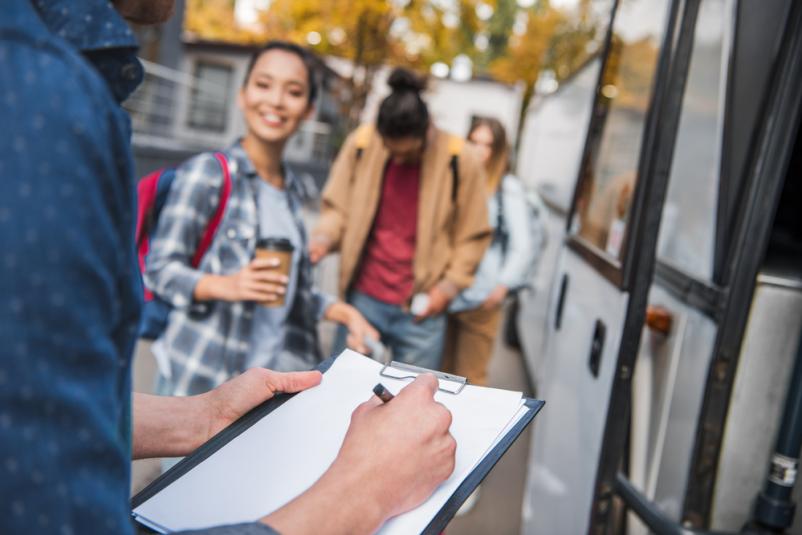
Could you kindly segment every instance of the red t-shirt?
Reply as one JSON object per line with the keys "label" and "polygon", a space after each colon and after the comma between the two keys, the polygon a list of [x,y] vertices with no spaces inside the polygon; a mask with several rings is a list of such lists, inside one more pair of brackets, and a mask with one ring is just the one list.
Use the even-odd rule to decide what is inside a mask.
{"label": "red t-shirt", "polygon": [[420,186],[420,164],[395,164],[391,159],[386,168],[382,191],[372,229],[364,249],[360,269],[354,287],[358,291],[385,303],[402,305],[410,299],[414,283],[413,265],[416,243],[419,192]]}

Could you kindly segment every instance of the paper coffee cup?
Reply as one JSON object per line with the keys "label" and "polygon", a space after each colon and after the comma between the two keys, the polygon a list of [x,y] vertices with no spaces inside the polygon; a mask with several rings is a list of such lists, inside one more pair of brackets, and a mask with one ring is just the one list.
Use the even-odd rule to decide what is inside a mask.
{"label": "paper coffee cup", "polygon": [[[290,240],[285,238],[265,238],[257,240],[255,251],[255,258],[260,259],[278,259],[279,265],[268,269],[282,274],[289,277],[292,264],[292,256],[294,251],[294,247]],[[275,307],[284,306],[285,302],[285,295],[279,295],[275,300],[260,303],[261,305],[269,307]]]}

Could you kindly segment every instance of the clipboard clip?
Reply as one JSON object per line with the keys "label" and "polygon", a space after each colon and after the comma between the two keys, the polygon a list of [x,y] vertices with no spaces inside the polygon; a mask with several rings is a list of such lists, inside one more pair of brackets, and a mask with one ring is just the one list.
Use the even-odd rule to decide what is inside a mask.
{"label": "clipboard clip", "polygon": [[415,379],[420,373],[430,373],[434,375],[438,378],[438,390],[447,393],[454,395],[458,395],[464,388],[468,380],[464,377],[437,371],[391,360],[385,364],[380,372],[380,376],[401,380],[410,379]]}

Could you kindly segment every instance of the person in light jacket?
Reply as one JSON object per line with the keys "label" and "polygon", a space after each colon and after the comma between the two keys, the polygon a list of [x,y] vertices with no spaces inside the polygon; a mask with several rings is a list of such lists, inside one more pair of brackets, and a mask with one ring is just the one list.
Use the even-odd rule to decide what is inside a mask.
{"label": "person in light jacket", "polygon": [[463,140],[438,129],[431,123],[427,107],[421,97],[423,83],[409,71],[397,68],[387,80],[393,92],[381,103],[375,126],[362,126],[349,136],[335,161],[323,194],[320,221],[312,235],[311,256],[313,263],[332,251],[341,252],[339,287],[340,295],[360,311],[381,334],[381,342],[390,347],[394,360],[439,369],[446,325],[445,310],[458,291],[471,285],[474,272],[490,240],[483,189],[485,183],[484,168]]}
{"label": "person in light jacket", "polygon": [[493,230],[493,239],[479,266],[472,285],[461,292],[450,305],[444,359],[444,370],[468,378],[470,383],[480,385],[487,384],[487,370],[502,313],[502,305],[509,292],[527,284],[526,278],[537,253],[533,238],[530,234],[530,215],[523,186],[517,178],[507,172],[509,151],[505,131],[499,120],[492,118],[478,118],[471,127],[467,138],[476,148],[487,171],[488,179],[484,192],[488,210],[488,220]]}

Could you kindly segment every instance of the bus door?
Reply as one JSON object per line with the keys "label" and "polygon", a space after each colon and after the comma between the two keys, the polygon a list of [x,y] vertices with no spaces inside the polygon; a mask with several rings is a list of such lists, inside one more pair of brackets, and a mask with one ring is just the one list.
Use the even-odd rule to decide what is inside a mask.
{"label": "bus door", "polygon": [[[687,69],[679,65],[684,54],[677,52],[677,72],[687,71],[656,253],[656,264],[631,392],[615,389],[612,401],[602,448],[610,452],[599,468],[597,487],[614,487],[624,505],[639,513],[626,518],[627,534],[670,533],[696,529],[737,531],[748,522],[768,464],[768,453],[775,438],[786,378],[791,367],[802,309],[799,291],[762,290],[758,270],[766,270],[763,256],[768,243],[775,205],[780,195],[798,118],[799,94],[787,86],[799,78],[787,59],[799,54],[800,5],[790,12],[791,1],[766,3],[753,0],[702,0],[698,7]],[[597,495],[592,528],[601,532],[616,524],[617,518],[603,514],[605,496]],[[760,339],[758,350],[749,350]]]}
{"label": "bus door", "polygon": [[554,276],[546,346],[542,357],[538,395],[549,403],[534,430],[523,509],[523,532],[529,534],[577,534],[589,531],[593,504],[612,489],[596,487],[600,459],[610,454],[602,449],[612,389],[628,386],[638,347],[654,265],[654,253],[678,113],[668,114],[662,111],[677,84],[681,95],[682,76],[671,76],[672,57],[683,27],[692,24],[689,7],[699,2],[664,0],[630,0],[616,3],[596,87],[591,120],[581,162],[565,239]]}

